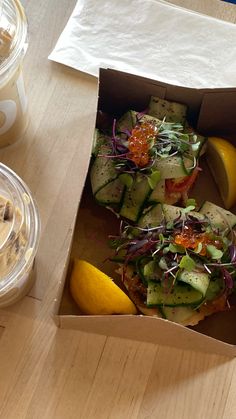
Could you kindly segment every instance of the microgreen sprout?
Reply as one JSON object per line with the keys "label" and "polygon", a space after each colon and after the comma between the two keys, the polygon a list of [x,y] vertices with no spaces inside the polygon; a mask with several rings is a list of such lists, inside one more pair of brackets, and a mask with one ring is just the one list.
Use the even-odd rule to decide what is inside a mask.
{"label": "microgreen sprout", "polygon": [[134,129],[138,127],[142,128],[142,124],[145,123],[154,127],[154,134],[148,137],[147,136],[148,154],[148,159],[142,167],[133,158],[130,149],[129,140],[132,136],[132,130],[124,128],[123,127],[121,132],[117,127],[117,122],[115,118],[113,121],[112,130],[112,134],[110,138],[110,150],[108,146],[107,152],[100,152],[99,156],[101,156],[114,159],[115,165],[118,172],[125,173],[134,174],[139,171],[141,171],[148,175],[148,181],[152,189],[154,188],[159,179],[158,171],[152,169],[157,159],[164,159],[175,156],[177,154],[192,160],[192,166],[186,169],[189,173],[196,167],[197,163],[194,154],[200,146],[200,142],[196,142],[197,135],[193,133],[185,133],[183,126],[179,123],[166,122],[164,117],[160,124],[155,118],[146,120],[145,111],[137,114],[136,117],[136,125]]}
{"label": "microgreen sprout", "polygon": [[[163,215],[163,222],[157,226],[149,226],[141,227],[132,225],[123,221],[119,236],[112,236],[112,247],[118,255],[120,251],[124,252],[124,264],[128,264],[136,261],[140,256],[146,257],[151,261],[156,261],[148,266],[159,266],[163,273],[159,280],[165,280],[165,285],[171,282],[171,288],[178,279],[178,272],[182,270],[190,271],[204,271],[212,277],[221,275],[225,284],[225,291],[233,289],[235,279],[236,257],[236,247],[233,243],[228,247],[228,243],[220,230],[210,223],[209,219],[205,216],[198,218],[191,215],[191,211],[182,214],[183,220],[177,217],[169,226]],[[176,236],[186,233],[192,239],[181,244],[176,243]],[[197,241],[196,247],[192,248],[192,242],[195,238]]]}

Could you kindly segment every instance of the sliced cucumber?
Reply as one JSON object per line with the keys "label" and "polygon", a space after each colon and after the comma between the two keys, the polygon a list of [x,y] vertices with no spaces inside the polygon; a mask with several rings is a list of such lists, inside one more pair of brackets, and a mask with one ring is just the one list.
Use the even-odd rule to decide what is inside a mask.
{"label": "sliced cucumber", "polygon": [[149,108],[148,113],[153,116],[157,118],[162,120],[165,118],[167,122],[178,122],[182,124],[184,126],[186,119],[187,106],[176,102],[172,102],[167,100],[152,96],[149,104]]}
{"label": "sliced cucumber", "polygon": [[113,161],[111,158],[109,158],[101,156],[97,156],[91,168],[90,173],[91,187],[92,185],[92,191],[94,195],[103,187],[118,177],[118,174]]}
{"label": "sliced cucumber", "polygon": [[104,205],[120,204],[122,202],[122,198],[125,186],[124,185],[120,180],[121,179],[117,178],[116,179],[110,182],[96,192],[95,197],[98,202]]}
{"label": "sliced cucumber", "polygon": [[[163,124],[164,126],[163,122],[161,122],[163,121],[153,116],[147,114],[143,114],[142,116],[138,118],[140,123],[144,122],[148,122],[152,123],[156,126],[158,127]],[[137,115],[138,117],[138,114]]]}
{"label": "sliced cucumber", "polygon": [[161,179],[157,184],[155,188],[152,192],[149,198],[149,202],[152,203],[164,203],[165,201],[165,180],[163,179]]}
{"label": "sliced cucumber", "polygon": [[169,291],[159,282],[149,281],[147,291],[147,307],[158,306],[171,306],[169,307],[177,306],[181,306],[190,305],[195,306],[201,303],[203,299],[202,293],[191,287],[191,286],[179,283],[175,284],[171,291]]}
{"label": "sliced cucumber", "polygon": [[92,151],[92,155],[97,156],[98,153],[102,145],[106,144],[107,140],[107,137],[97,129],[94,130],[93,142]]}
{"label": "sliced cucumber", "polygon": [[133,111],[134,110],[129,110],[117,121],[116,128],[118,132],[125,132],[126,130],[131,131],[137,123],[137,112]]}
{"label": "sliced cucumber", "polygon": [[190,175],[194,168],[193,167],[193,162],[191,159],[183,158],[180,156],[171,156],[173,157],[161,158],[157,159],[154,165],[155,169],[159,170],[161,174],[161,179],[165,179],[178,178],[184,177]]}
{"label": "sliced cucumber", "polygon": [[205,272],[191,271],[184,270],[179,273],[177,280],[185,283],[189,285],[194,289],[201,293],[203,298],[204,297],[205,297],[210,281],[209,275]]}
{"label": "sliced cucumber", "polygon": [[199,212],[204,215],[207,216],[210,221],[215,227],[221,229],[219,230],[224,230],[228,228],[230,229],[234,227],[236,224],[236,215],[227,210],[216,205],[215,204],[208,201],[205,201],[201,208]]}
{"label": "sliced cucumber", "polygon": [[120,212],[120,215],[132,221],[136,222],[140,215],[144,205],[147,199],[151,192],[151,189],[146,176],[138,174],[134,179],[133,183],[131,187],[126,189],[122,205]]}
{"label": "sliced cucumber", "polygon": [[161,224],[163,220],[163,216],[162,205],[160,204],[156,204],[158,205],[153,206],[148,212],[141,216],[139,220],[138,225],[143,228],[148,227],[148,226],[155,227]]}
{"label": "sliced cucumber", "polygon": [[160,270],[158,262],[154,260],[149,260],[143,267],[143,275],[146,281],[153,280],[159,280],[161,277],[162,273],[160,273]]}
{"label": "sliced cucumber", "polygon": [[225,283],[223,278],[221,277],[211,280],[209,284],[209,286],[206,293],[205,299],[208,301],[214,300],[216,298],[221,295],[225,288]]}
{"label": "sliced cucumber", "polygon": [[[136,260],[136,268],[139,275],[143,283],[147,286],[147,281],[149,278],[149,277],[147,278],[147,270],[145,267],[147,267],[147,265],[151,266],[149,264],[154,265],[155,262],[153,261],[152,257],[146,256],[142,256]],[[154,277],[150,278],[153,279],[154,279]]]}
{"label": "sliced cucumber", "polygon": [[[175,221],[179,216],[181,221],[183,219],[186,217],[186,213],[184,212],[184,208],[179,207],[167,204],[163,204],[162,206],[163,212],[166,222],[171,222]],[[197,218],[197,219],[202,220],[204,219],[204,215],[196,211],[189,211],[188,214],[190,216]]]}
{"label": "sliced cucumber", "polygon": [[139,226],[141,227],[145,227],[149,226],[151,227],[155,227],[161,224],[165,218],[166,223],[167,222],[172,222],[181,215],[181,212],[182,208],[166,204],[157,204],[152,207],[147,213],[140,218],[139,222]]}
{"label": "sliced cucumber", "polygon": [[175,206],[166,204],[163,204],[162,208],[163,210],[163,212],[166,222],[172,222],[176,220],[179,217],[183,218],[181,214],[182,214],[182,208],[180,207]]}
{"label": "sliced cucumber", "polygon": [[[174,222],[178,217],[180,220],[185,219],[186,215],[183,208],[167,204],[163,204],[159,203],[160,204],[154,204],[145,214],[140,217],[139,224],[140,227],[145,227],[150,226],[154,227],[159,225],[163,222],[164,218],[166,222]],[[187,214],[198,219],[203,220],[205,215],[195,211],[191,211]]]}

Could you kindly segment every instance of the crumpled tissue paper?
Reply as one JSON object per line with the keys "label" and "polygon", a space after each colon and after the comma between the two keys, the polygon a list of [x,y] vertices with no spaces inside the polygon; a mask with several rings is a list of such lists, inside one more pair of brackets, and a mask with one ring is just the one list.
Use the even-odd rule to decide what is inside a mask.
{"label": "crumpled tissue paper", "polygon": [[50,59],[98,77],[99,67],[106,68],[111,68],[182,86],[202,88],[225,87],[236,87],[236,25],[222,21],[178,7],[164,1],[150,0],[79,0],[76,5],[68,22],[49,57]]}

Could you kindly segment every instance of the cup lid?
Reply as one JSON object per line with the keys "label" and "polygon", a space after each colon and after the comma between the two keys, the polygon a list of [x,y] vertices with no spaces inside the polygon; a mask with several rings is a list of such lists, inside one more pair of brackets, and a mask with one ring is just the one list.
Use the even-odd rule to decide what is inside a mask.
{"label": "cup lid", "polygon": [[0,73],[10,67],[16,60],[22,52],[26,45],[27,33],[27,24],[25,14],[23,8],[21,4],[18,0],[0,0]]}

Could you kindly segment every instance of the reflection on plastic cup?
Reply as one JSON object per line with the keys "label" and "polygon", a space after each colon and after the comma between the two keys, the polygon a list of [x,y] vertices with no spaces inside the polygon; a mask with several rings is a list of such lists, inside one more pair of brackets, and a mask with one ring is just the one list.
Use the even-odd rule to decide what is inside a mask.
{"label": "reflection on plastic cup", "polygon": [[27,121],[27,101],[22,74],[22,63],[27,47],[27,23],[23,8],[18,0],[3,0],[0,5],[0,94],[0,148],[13,143],[21,137]]}
{"label": "reflection on plastic cup", "polygon": [[0,163],[0,308],[5,307],[14,303],[24,296],[32,286],[34,281],[34,264],[36,253],[38,248],[40,232],[40,218],[36,204],[28,187],[18,175],[6,166]]}

